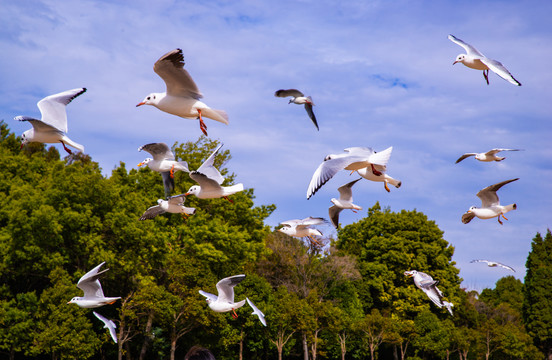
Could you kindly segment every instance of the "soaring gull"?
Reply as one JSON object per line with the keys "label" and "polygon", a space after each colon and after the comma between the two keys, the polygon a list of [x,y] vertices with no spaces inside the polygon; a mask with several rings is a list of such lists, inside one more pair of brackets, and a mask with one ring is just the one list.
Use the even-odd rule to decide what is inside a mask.
{"label": "soaring gull", "polygon": [[339,224],[339,215],[342,210],[347,209],[351,209],[354,213],[358,210],[363,210],[360,206],[353,204],[352,187],[355,183],[363,178],[359,178],[348,183],[338,188],[339,194],[340,194],[339,199],[333,198],[332,197],[331,201],[334,205],[329,208],[329,215],[331,223],[337,228]]}
{"label": "soaring gull", "polygon": [[212,109],[200,100],[203,96],[190,75],[184,68],[184,57],[181,49],[175,49],[162,56],[154,65],[154,71],[162,78],[166,85],[166,92],[160,93],[151,93],[141,102],[135,106],[148,105],[152,105],[163,111],[177,116],[199,120],[201,131],[207,136],[207,127],[202,118],[203,116],[228,125],[228,116],[225,111]]}
{"label": "soaring gull", "polygon": [[267,326],[266,319],[265,321],[265,316],[253,303],[250,299],[246,297],[246,300],[248,304],[253,310],[252,314],[255,315],[257,315],[261,323],[265,326]]}
{"label": "soaring gull", "polygon": [[285,90],[281,89],[275,92],[275,96],[280,97],[284,97],[292,96],[288,103],[294,103],[299,105],[304,104],[305,109],[311,120],[319,131],[319,127],[316,118],[314,114],[313,109],[314,104],[310,96],[305,97],[303,93],[296,89],[289,89]]}
{"label": "soaring gull", "polygon": [[456,164],[467,158],[471,156],[474,156],[476,160],[478,160],[484,162],[501,161],[505,159],[505,157],[503,157],[497,156],[497,153],[504,151],[519,151],[522,149],[506,149],[496,148],[483,153],[466,153],[464,154],[455,162]]}
{"label": "soaring gull", "polygon": [[246,278],[244,274],[227,277],[219,281],[216,285],[218,296],[199,289],[199,293],[205,297],[209,307],[216,312],[227,312],[232,311],[232,316],[237,319],[238,316],[234,310],[241,307],[245,304],[246,300],[243,300],[238,302],[234,302],[234,287]]}
{"label": "soaring gull", "polygon": [[117,343],[116,326],[116,325],[112,320],[108,319],[101,315],[93,311],[93,314],[100,320],[104,323],[104,328],[107,328],[114,342]]}
{"label": "soaring gull", "polygon": [[56,143],[60,142],[65,150],[70,154],[72,153],[66,144],[75,148],[81,152],[84,152],[84,146],[77,143],[68,138],[66,134],[68,132],[67,121],[66,106],[74,99],[85,92],[87,88],[77,88],[48,96],[39,101],[37,104],[42,116],[41,120],[26,116],[16,116],[15,120],[31,122],[32,128],[24,132],[21,137],[22,141],[21,147],[30,142],[51,143]]}
{"label": "soaring gull", "polygon": [[468,44],[452,35],[448,35],[448,39],[465,49],[466,54],[459,54],[453,64],[453,65],[459,62],[470,68],[483,71],[483,75],[488,85],[489,83],[488,74],[490,69],[502,78],[515,85],[522,86],[503,65],[498,61],[486,57],[474,47]]}
{"label": "soaring gull", "polygon": [[481,262],[486,263],[488,267],[501,267],[510,271],[515,272],[515,270],[511,267],[502,263],[488,260],[480,259],[475,259],[477,260],[473,260],[469,263],[476,263]]}
{"label": "soaring gull", "polygon": [[308,237],[311,243],[321,246],[320,242],[313,238],[313,236],[322,236],[323,234],[317,229],[311,227],[311,226],[324,224],[326,221],[325,219],[318,217],[308,217],[302,220],[296,219],[286,221],[279,223],[284,226],[277,230],[289,236],[300,238]]}
{"label": "soaring gull", "polygon": [[414,270],[410,270],[412,271],[407,271],[403,274],[406,276],[412,277],[416,286],[424,292],[434,304],[438,306],[439,308],[446,307],[450,314],[453,315],[452,310],[453,304],[449,302],[443,300],[443,294],[437,287],[438,281],[434,280],[431,276],[425,273]]}
{"label": "soaring gull", "polygon": [[143,150],[151,154],[154,158],[147,158],[138,164],[138,167],[144,165],[148,166],[151,170],[161,173],[163,180],[165,194],[167,198],[174,189],[174,171],[182,171],[189,172],[187,161],[176,161],[174,155],[168,146],[164,143],[149,143],[138,148],[138,152]]}
{"label": "soaring gull", "polygon": [[193,215],[195,212],[195,208],[184,207],[185,197],[184,193],[179,195],[171,196],[166,200],[158,199],[158,205],[153,206],[147,209],[139,219],[142,220],[152,219],[159,215],[167,212],[172,213],[182,214],[182,217],[185,218],[189,215]]}
{"label": "soaring gull", "polygon": [[77,284],[77,287],[84,291],[84,296],[80,297],[73,297],[67,304],[74,303],[83,308],[94,308],[110,304],[112,304],[122,297],[105,297],[99,280],[99,276],[110,269],[106,269],[100,272],[99,269],[106,263],[103,262],[91,270],[81,277]]}
{"label": "soaring gull", "polygon": [[516,203],[504,206],[500,205],[498,196],[496,192],[503,186],[511,182],[518,180],[520,178],[515,178],[491,185],[479,191],[476,195],[481,199],[482,203],[480,208],[473,206],[465,213],[462,216],[462,222],[465,224],[469,223],[475,216],[481,219],[488,219],[498,217],[498,221],[502,226],[501,215],[505,220],[509,220],[503,215],[506,213],[517,208]]}

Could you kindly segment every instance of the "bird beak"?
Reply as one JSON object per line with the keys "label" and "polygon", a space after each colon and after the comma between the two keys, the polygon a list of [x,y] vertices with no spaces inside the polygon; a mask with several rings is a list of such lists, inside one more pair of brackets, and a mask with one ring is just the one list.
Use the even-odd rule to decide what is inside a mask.
{"label": "bird beak", "polygon": [[140,106],[145,104],[145,102],[141,102],[137,104],[136,107]]}
{"label": "bird beak", "polygon": [[183,195],[187,196],[191,193],[188,192]]}
{"label": "bird beak", "polygon": [[454,61],[452,65],[456,65],[454,64],[458,63],[458,61]]}
{"label": "bird beak", "polygon": [[68,302],[66,303],[69,304],[72,302],[70,301]]}
{"label": "bird beak", "polygon": [[467,213],[471,213],[472,211],[471,210],[467,210]]}
{"label": "bird beak", "polygon": [[144,163],[145,162],[140,162],[137,166],[139,167],[143,165]]}

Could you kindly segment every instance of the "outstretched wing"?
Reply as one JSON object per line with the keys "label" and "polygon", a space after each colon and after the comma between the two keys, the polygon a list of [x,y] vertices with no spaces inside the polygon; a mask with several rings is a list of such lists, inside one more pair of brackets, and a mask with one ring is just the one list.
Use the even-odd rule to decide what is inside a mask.
{"label": "outstretched wing", "polygon": [[471,156],[474,156],[478,153],[466,153],[461,156],[461,157],[456,160],[455,164],[456,164],[467,158]]}
{"label": "outstretched wing", "polygon": [[43,122],[52,126],[61,131],[67,133],[68,130],[67,123],[66,107],[73,99],[86,92],[86,88],[77,88],[48,96],[39,101],[37,105],[42,115],[42,120]]}
{"label": "outstretched wing", "polygon": [[305,103],[305,105],[304,106],[306,111],[309,116],[309,117],[318,130],[319,130],[319,128],[316,117],[315,116],[313,110],[313,105],[309,103]]}
{"label": "outstretched wing", "polygon": [[104,273],[110,269],[106,269],[102,271],[99,271],[100,267],[106,262],[103,262],[97,266],[81,277],[76,286],[84,291],[84,298],[96,298],[98,297],[103,298],[104,296],[102,288],[100,283],[98,279]]}
{"label": "outstretched wing", "polygon": [[278,97],[286,97],[290,96],[297,97],[303,97],[304,95],[303,93],[296,89],[291,89],[283,90],[285,89],[280,89],[275,92],[275,96]]}
{"label": "outstretched wing", "polygon": [[512,74],[508,71],[506,67],[503,66],[503,64],[496,60],[491,59],[484,57],[479,60],[483,63],[490,69],[499,76],[505,80],[517,86],[521,86],[522,84],[514,78]]}
{"label": "outstretched wing", "polygon": [[219,297],[215,295],[204,291],[203,290],[199,290],[199,293],[203,296],[209,299],[214,302],[215,300],[216,302],[218,298]]}
{"label": "outstretched wing", "polygon": [[462,222],[465,224],[469,223],[475,216],[475,214],[471,212],[467,212],[463,214],[461,220],[462,218]]}
{"label": "outstretched wing", "polygon": [[245,279],[246,275],[240,274],[242,275],[237,275],[225,278],[219,281],[216,286],[218,292],[218,296],[221,302],[225,302],[234,303],[234,286],[238,284]]}
{"label": "outstretched wing", "polygon": [[266,321],[264,316],[265,316],[253,303],[250,299],[246,297],[246,300],[249,305],[253,310],[253,313],[251,314],[257,315],[259,319],[264,326],[267,326]]}
{"label": "outstretched wing", "polygon": [[[219,150],[223,146],[222,142],[213,152],[203,163],[195,172],[200,173],[213,180],[220,184],[224,181],[224,179],[218,170],[214,166],[214,159]],[[191,172],[190,175],[191,177]]]}
{"label": "outstretched wing", "polygon": [[474,47],[460,39],[450,34],[449,36],[448,34],[448,39],[460,46],[463,47],[468,55],[475,56],[483,57],[485,56]]}
{"label": "outstretched wing", "polygon": [[197,100],[201,99],[203,96],[189,73],[184,68],[184,57],[181,49],[175,49],[165,54],[155,62],[153,70],[166,82],[167,94],[177,96],[191,97]]}
{"label": "outstretched wing", "polygon": [[165,143],[150,143],[139,147],[138,152],[143,150],[151,154],[155,160],[159,161],[164,159],[169,160],[174,160],[175,156],[170,149]]}
{"label": "outstretched wing", "polygon": [[499,199],[496,193],[501,187],[511,182],[518,180],[518,178],[507,180],[487,187],[481,190],[476,195],[481,199],[483,207],[487,207],[499,204]]}
{"label": "outstretched wing", "polygon": [[338,190],[340,194],[340,199],[346,201],[351,201],[353,200],[352,193],[352,186],[357,182],[363,178],[359,178],[357,179],[352,181],[338,188]]}
{"label": "outstretched wing", "polygon": [[161,214],[167,212],[160,207],[162,206],[156,205],[147,209],[140,218],[139,220],[143,220],[152,219]]}

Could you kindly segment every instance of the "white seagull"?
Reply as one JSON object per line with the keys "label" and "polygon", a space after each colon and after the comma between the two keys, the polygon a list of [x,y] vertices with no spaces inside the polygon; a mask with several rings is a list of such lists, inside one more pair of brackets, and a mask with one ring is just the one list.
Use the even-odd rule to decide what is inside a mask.
{"label": "white seagull", "polygon": [[115,343],[117,343],[116,326],[116,325],[112,320],[108,319],[101,315],[93,311],[93,314],[100,320],[104,323],[104,328],[108,329],[112,338]]}
{"label": "white seagull", "polygon": [[325,223],[327,221],[325,219],[318,217],[308,217],[301,220],[297,219],[289,220],[279,224],[284,226],[277,230],[289,236],[300,238],[308,237],[311,243],[321,246],[320,242],[313,238],[313,236],[322,236],[323,234],[317,229],[310,227],[313,225],[320,225]]}
{"label": "white seagull", "polygon": [[233,203],[233,201],[227,197],[245,189],[241,183],[230,186],[221,186],[224,180],[224,179],[220,173],[213,165],[215,156],[223,144],[220,144],[203,164],[195,171],[190,171],[189,176],[200,185],[191,186],[185,196],[194,195],[202,199],[218,198],[222,197]]}
{"label": "white seagull", "polygon": [[354,171],[369,167],[372,172],[376,175],[382,175],[382,173],[375,168],[375,165],[386,166],[391,154],[393,148],[390,147],[380,152],[376,152],[372,149],[367,147],[352,147],[344,149],[345,153],[339,154],[330,154],[326,156],[324,160],[315,171],[313,175],[307,190],[307,200],[313,195],[340,170],[347,170]]}
{"label": "white seagull", "polygon": [[504,151],[519,151],[523,149],[506,149],[496,148],[483,153],[466,153],[464,154],[455,162],[456,164],[465,159],[471,156],[474,156],[476,160],[478,160],[484,162],[501,161],[505,159],[507,157],[503,157],[497,156],[497,153]]}
{"label": "white seagull", "polygon": [[476,259],[478,260],[473,260],[469,263],[475,263],[482,262],[486,263],[488,267],[501,267],[510,271],[515,272],[515,270],[511,267],[507,265],[497,262],[481,259]]}
{"label": "white seagull", "polygon": [[464,48],[467,54],[459,54],[453,64],[453,65],[459,62],[470,68],[483,71],[483,75],[488,85],[489,83],[488,74],[490,69],[502,78],[515,85],[522,86],[503,65],[498,61],[486,57],[474,47],[457,38],[452,35],[448,35],[448,39],[460,46]]}
{"label": "white seagull", "polygon": [[83,308],[97,308],[108,304],[112,304],[122,297],[105,297],[99,280],[100,275],[109,270],[109,268],[99,272],[99,268],[106,262],[103,262],[91,270],[81,277],[77,284],[77,287],[84,291],[84,296],[80,297],[74,297],[66,304],[74,303]]}
{"label": "white seagull", "polygon": [[68,132],[66,106],[74,99],[85,92],[87,88],[77,88],[48,96],[39,101],[37,104],[42,116],[41,120],[25,116],[16,116],[15,120],[31,122],[32,128],[24,132],[21,137],[22,141],[21,147],[30,142],[51,143],[56,143],[60,142],[68,153],[72,154],[71,150],[67,148],[66,144],[75,148],[81,152],[84,152],[84,146],[77,143],[68,138],[66,134]]}
{"label": "white seagull", "polygon": [[284,98],[290,96],[294,99],[290,99],[288,103],[294,103],[299,105],[304,104],[305,109],[314,125],[316,126],[317,130],[319,130],[319,127],[316,118],[314,114],[313,109],[314,104],[310,96],[305,97],[303,93],[296,89],[289,89],[285,90],[281,89],[275,92],[275,96]]}
{"label": "white seagull", "polygon": [[218,296],[199,289],[199,293],[205,297],[209,307],[216,312],[227,312],[232,311],[232,316],[237,319],[238,316],[234,310],[241,307],[245,304],[246,300],[243,300],[238,302],[234,302],[234,286],[238,284],[245,279],[245,275],[241,274],[241,275],[230,276],[219,281],[216,285]]}
{"label": "white seagull", "polygon": [[360,206],[353,204],[352,187],[355,183],[363,178],[359,178],[344,185],[338,188],[339,194],[340,194],[339,199],[333,198],[332,197],[331,201],[334,205],[329,208],[329,216],[331,221],[333,225],[337,228],[339,224],[339,215],[342,210],[346,209],[350,209],[355,213],[359,210],[363,210]]}
{"label": "white seagull", "polygon": [[482,206],[479,208],[472,206],[467,212],[462,215],[462,222],[465,224],[469,223],[475,216],[481,219],[488,219],[498,217],[498,221],[502,226],[503,224],[499,216],[502,216],[505,220],[509,220],[503,215],[506,213],[517,208],[516,203],[504,206],[500,205],[498,196],[496,193],[501,187],[511,182],[518,180],[520,178],[515,178],[491,185],[481,190],[476,194],[482,201]]}
{"label": "white seagull", "polygon": [[425,273],[414,270],[410,270],[412,271],[407,271],[403,274],[406,276],[412,277],[416,286],[424,292],[434,304],[438,306],[439,308],[446,307],[450,314],[453,315],[452,309],[453,305],[452,303],[443,300],[443,294],[437,287],[438,281],[434,280],[431,276]]}
{"label": "white seagull", "polygon": [[152,219],[159,215],[167,212],[172,213],[182,214],[182,217],[185,218],[189,216],[195,214],[195,208],[186,207],[184,206],[185,198],[185,194],[170,196],[167,200],[159,199],[157,200],[158,204],[147,209],[140,218],[140,220]]}
{"label": "white seagull", "polygon": [[162,56],[154,65],[154,71],[162,78],[166,85],[166,92],[149,94],[143,101],[136,105],[137,107],[143,105],[152,105],[165,112],[185,118],[198,119],[200,123],[200,128],[207,137],[207,127],[203,121],[202,116],[218,121],[228,125],[228,116],[225,111],[212,109],[200,100],[203,96],[190,75],[184,68],[184,58],[181,49],[175,49]]}
{"label": "white seagull", "polygon": [[249,305],[253,310],[252,314],[255,315],[257,315],[261,323],[265,326],[267,326],[265,318],[265,316],[253,303],[250,299],[246,297],[246,300]]}
{"label": "white seagull", "polygon": [[357,173],[364,178],[371,181],[380,182],[384,182],[384,187],[387,192],[391,192],[388,186],[389,183],[399,189],[402,184],[402,182],[392,177],[386,173],[386,166],[378,165],[373,165],[374,169],[380,174],[376,175],[372,169],[372,167],[368,168],[368,167],[361,169],[357,170]]}
{"label": "white seagull", "polygon": [[151,170],[161,173],[163,180],[165,195],[167,198],[174,189],[174,171],[182,171],[189,172],[187,161],[176,161],[174,155],[168,146],[164,143],[149,143],[138,148],[138,152],[143,150],[151,154],[154,158],[147,158],[138,164],[138,167],[144,165],[148,166]]}

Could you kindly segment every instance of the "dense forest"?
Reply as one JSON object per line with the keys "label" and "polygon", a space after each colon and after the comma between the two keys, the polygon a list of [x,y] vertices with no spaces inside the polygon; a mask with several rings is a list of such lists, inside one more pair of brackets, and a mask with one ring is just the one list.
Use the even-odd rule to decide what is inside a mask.
{"label": "dense forest", "polygon": [[[185,218],[177,214],[163,214],[151,220],[139,221],[141,214],[165,194],[160,174],[147,169],[127,169],[122,162],[107,178],[91,157],[80,153],[61,158],[56,148],[33,143],[23,147],[5,123],[1,123],[0,166],[0,353],[3,359],[183,359],[188,349],[196,344],[210,349],[218,360],[231,359],[535,359],[552,358],[552,233],[536,233],[527,262],[525,284],[511,276],[501,278],[493,289],[486,289],[479,293],[460,288],[459,271],[452,260],[454,249],[443,237],[443,232],[421,212],[402,210],[397,213],[374,204],[362,220],[339,229],[337,239],[325,239],[327,245],[321,248],[273,230],[263,222],[274,211],[275,205],[254,206],[254,188],[232,195],[233,203],[222,198],[203,200],[189,195],[185,206],[196,207],[196,214]],[[100,278],[105,295],[122,297],[117,302],[94,310],[116,323],[117,344],[91,311],[66,302],[83,292],[75,286],[80,277],[103,261],[109,270]],[[210,310],[199,289],[216,294],[215,284],[222,278],[245,273],[246,279],[235,287],[236,300],[249,298],[266,314],[267,328],[262,325],[247,305],[237,310],[238,318]],[[414,269],[425,272],[435,278],[447,301],[454,304],[452,317],[445,308],[437,308],[403,272]],[[196,170],[218,143],[202,136],[198,141],[172,145],[175,156]],[[228,150],[219,153],[214,161],[230,185],[235,176],[225,167],[231,157]],[[184,193],[194,183],[185,172],[176,172],[174,194]]]}

